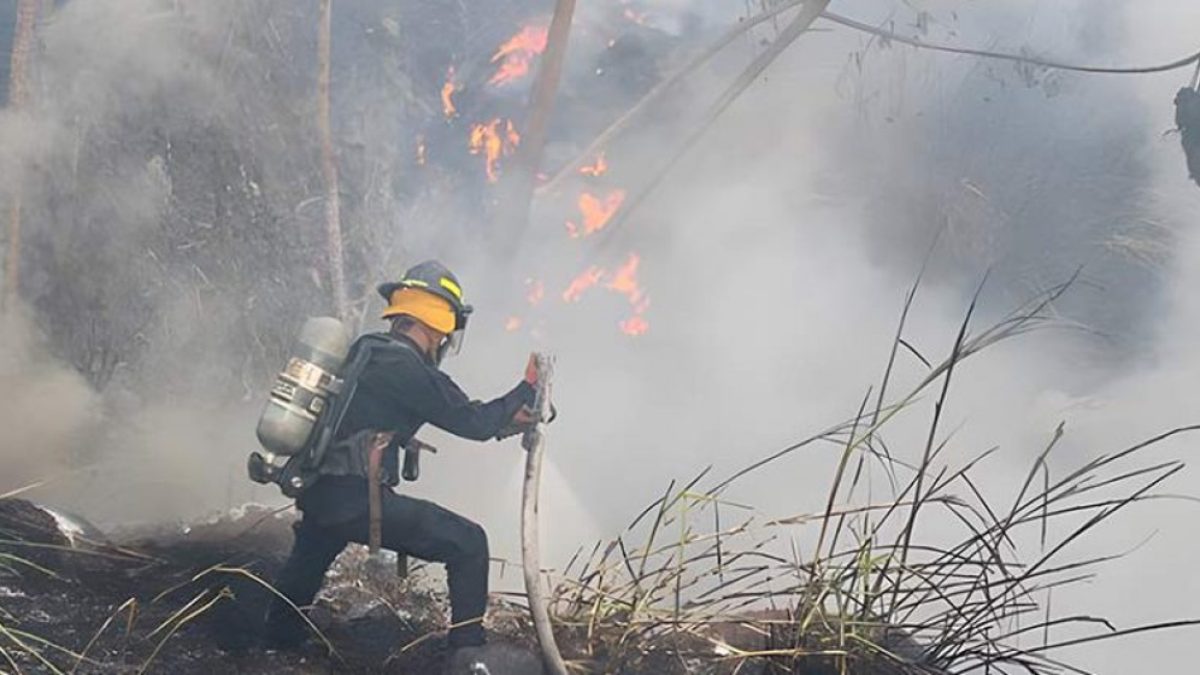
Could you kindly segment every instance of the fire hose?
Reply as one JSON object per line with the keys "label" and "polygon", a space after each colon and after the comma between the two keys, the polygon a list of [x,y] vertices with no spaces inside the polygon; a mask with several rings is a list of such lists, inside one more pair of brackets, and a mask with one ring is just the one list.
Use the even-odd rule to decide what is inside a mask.
{"label": "fire hose", "polygon": [[[551,399],[552,358],[544,354],[534,356],[537,375],[536,395],[533,410],[534,424],[522,434],[522,445],[527,454],[522,497],[521,531],[524,580],[531,614],[544,664],[552,675],[569,675],[553,634],[546,596],[542,585],[540,561],[538,502],[542,460],[545,447],[546,423],[554,417]],[[381,561],[382,520],[380,476],[382,454],[393,438],[391,434],[375,434],[368,442],[369,562],[378,567]],[[424,449],[436,452],[434,448],[414,440],[417,445],[406,449],[405,478],[413,481],[417,475],[415,455]],[[398,562],[403,569],[405,557],[401,556]]]}
{"label": "fire hose", "polygon": [[538,375],[537,392],[534,406],[535,424],[523,434],[522,445],[527,453],[523,488],[521,522],[522,558],[525,586],[537,639],[542,652],[544,664],[552,675],[569,675],[552,631],[547,601],[542,584],[540,563],[538,501],[541,468],[545,445],[545,426],[551,415],[551,380],[553,373],[553,360],[546,354],[536,354],[535,362]]}

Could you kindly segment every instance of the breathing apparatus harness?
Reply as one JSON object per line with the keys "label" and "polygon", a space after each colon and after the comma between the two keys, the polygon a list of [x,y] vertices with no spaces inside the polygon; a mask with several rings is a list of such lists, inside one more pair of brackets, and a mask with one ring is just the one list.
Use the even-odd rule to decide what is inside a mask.
{"label": "breathing apparatus harness", "polygon": [[[360,376],[374,354],[384,351],[399,349],[415,351],[411,346],[386,334],[366,334],[357,340],[351,349],[348,360],[336,380],[328,387],[334,391],[327,406],[318,416],[308,440],[300,450],[291,456],[279,467],[257,452],[252,453],[248,462],[248,472],[252,480],[261,484],[276,483],[286,497],[295,498],[316,481],[320,474],[320,468],[339,430],[357,389]],[[437,452],[435,448],[414,439],[405,448],[404,468],[401,473],[405,480],[414,481],[419,478],[419,451]],[[393,447],[397,442],[390,433],[380,433],[372,439],[372,455]],[[376,450],[377,438],[385,435],[388,441]],[[377,460],[372,459],[373,469]]]}

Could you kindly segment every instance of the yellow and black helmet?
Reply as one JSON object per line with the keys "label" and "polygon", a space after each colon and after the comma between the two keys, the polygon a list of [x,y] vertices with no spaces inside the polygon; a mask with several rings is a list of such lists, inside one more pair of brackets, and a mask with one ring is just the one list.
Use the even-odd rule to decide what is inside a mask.
{"label": "yellow and black helmet", "polygon": [[383,314],[383,318],[390,318],[402,314],[411,315],[443,333],[448,334],[465,330],[468,318],[474,308],[465,303],[461,286],[454,274],[439,261],[429,260],[416,265],[406,271],[400,280],[379,285],[377,290],[389,304]]}

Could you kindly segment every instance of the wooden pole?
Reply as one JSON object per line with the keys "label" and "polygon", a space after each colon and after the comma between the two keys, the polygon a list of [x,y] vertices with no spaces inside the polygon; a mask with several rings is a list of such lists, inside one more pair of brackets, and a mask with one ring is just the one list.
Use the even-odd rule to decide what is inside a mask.
{"label": "wooden pole", "polygon": [[530,98],[527,117],[521,131],[522,137],[510,167],[504,172],[498,216],[499,226],[497,231],[504,239],[499,245],[504,254],[514,254],[528,226],[532,196],[548,133],[548,127],[561,77],[576,0],[557,0],[554,14],[548,31],[547,46],[540,60],[537,77]]}
{"label": "wooden pole", "polygon": [[[11,55],[10,79],[8,91],[8,104],[11,109],[20,110],[26,107],[30,97],[29,66],[33,49],[35,28],[40,8],[40,0],[18,0],[13,43]],[[4,308],[13,308],[19,295],[19,278],[21,255],[21,226],[22,204],[21,176],[17,175],[11,187],[8,235],[8,246],[6,258],[3,303]]]}
{"label": "wooden pole", "polygon": [[332,37],[331,32],[332,0],[320,0],[320,9],[318,43],[318,121],[321,149],[321,160],[325,199],[325,217],[326,255],[334,307],[337,316],[344,321],[349,320],[348,299],[345,277],[343,243],[340,213],[338,175],[331,123],[331,55]]}
{"label": "wooden pole", "polygon": [[523,575],[530,609],[539,645],[542,650],[544,665],[552,675],[569,675],[554,637],[541,578],[538,505],[541,467],[545,446],[545,420],[549,419],[551,408],[551,380],[553,373],[553,361],[548,355],[539,354],[535,356],[538,373],[538,391],[534,407],[537,421],[534,427],[523,435],[522,444],[527,452],[523,490],[521,524]]}

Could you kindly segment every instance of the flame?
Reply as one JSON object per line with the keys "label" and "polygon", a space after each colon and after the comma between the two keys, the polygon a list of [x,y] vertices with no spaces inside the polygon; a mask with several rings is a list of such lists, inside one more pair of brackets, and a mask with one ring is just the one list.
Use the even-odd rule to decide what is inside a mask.
{"label": "flame", "polygon": [[507,319],[505,326],[505,330],[508,332],[514,332],[520,329],[522,322],[520,318],[515,316],[512,316]]}
{"label": "flame", "polygon": [[640,259],[637,253],[631,253],[628,259],[617,271],[606,285],[607,289],[625,296],[630,304],[633,312],[632,316],[620,322],[619,326],[624,333],[631,336],[639,336],[644,334],[649,330],[649,325],[644,316],[650,304],[649,298],[640,286],[637,276]]}
{"label": "flame", "polygon": [[596,266],[592,266],[572,281],[562,295],[563,302],[576,302],[585,291],[599,283],[605,274],[604,270]]}
{"label": "flame", "polygon": [[453,66],[448,67],[447,78],[441,90],[441,98],[443,113],[448,120],[457,114],[456,107],[453,100],[453,96],[457,91],[461,90],[461,86],[454,81],[455,75],[455,70]]}
{"label": "flame", "polygon": [[631,253],[626,261],[611,279],[606,288],[627,297],[630,303],[636,307],[641,305],[644,300],[644,294],[638,285],[637,274],[641,258],[635,253]]}
{"label": "flame", "polygon": [[416,153],[416,160],[418,165],[424,166],[426,162],[426,143],[424,137],[419,135],[417,138]]}
{"label": "flame", "polygon": [[494,85],[502,85],[510,83],[528,74],[532,59],[546,50],[549,27],[526,25],[515,35],[499,47],[490,62],[501,64],[488,83]]}
{"label": "flame", "polygon": [[625,297],[630,306],[632,314],[618,324],[622,332],[633,337],[644,335],[649,329],[649,323],[645,317],[650,305],[650,299],[640,285],[637,276],[640,263],[640,255],[631,253],[625,263],[611,276],[603,269],[593,265],[574,279],[563,293],[561,298],[566,302],[577,302],[586,291],[608,278],[604,288]]}
{"label": "flame", "polygon": [[485,169],[488,182],[496,182],[498,178],[497,165],[502,156],[511,155],[520,141],[520,137],[510,120],[506,121],[505,129],[501,132],[500,127],[501,120],[497,118],[485,124],[474,124],[470,132],[469,139],[469,149],[471,154],[483,154],[485,158]]}
{"label": "flame", "polygon": [[588,236],[604,228],[609,221],[622,204],[625,198],[625,191],[621,189],[611,190],[602,200],[589,192],[582,192],[578,200],[578,204],[582,217],[582,225],[578,225],[569,220],[566,225],[571,237]]}
{"label": "flame", "polygon": [[635,315],[620,322],[619,325],[621,331],[627,335],[635,337],[643,335],[649,330],[649,324],[641,315]]}
{"label": "flame", "polygon": [[579,173],[586,176],[597,177],[603,175],[607,172],[608,167],[604,153],[602,152],[597,157],[593,164],[582,166],[579,169]]}

